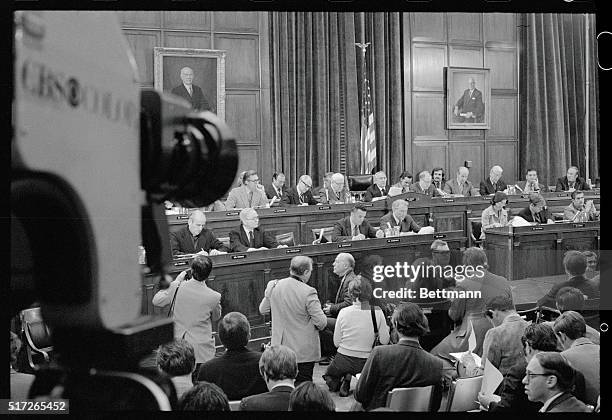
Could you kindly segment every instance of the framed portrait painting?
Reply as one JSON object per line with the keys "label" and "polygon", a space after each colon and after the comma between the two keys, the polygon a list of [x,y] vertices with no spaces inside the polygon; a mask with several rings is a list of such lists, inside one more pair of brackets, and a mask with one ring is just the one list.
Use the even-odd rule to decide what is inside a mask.
{"label": "framed portrait painting", "polygon": [[155,89],[182,97],[189,102],[194,110],[201,111],[210,111],[218,115],[221,119],[225,120],[225,60],[226,52],[222,50],[170,48],[154,47],[154,85]]}
{"label": "framed portrait painting", "polygon": [[490,129],[490,100],[491,96],[490,79],[490,69],[458,67],[446,67],[446,73],[447,87],[446,91],[447,103],[447,129]]}

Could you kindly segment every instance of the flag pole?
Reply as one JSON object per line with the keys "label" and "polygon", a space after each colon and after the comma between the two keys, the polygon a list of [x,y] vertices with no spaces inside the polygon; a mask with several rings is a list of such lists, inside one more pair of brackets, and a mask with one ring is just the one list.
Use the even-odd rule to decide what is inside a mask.
{"label": "flag pole", "polygon": [[[361,165],[361,173],[367,173],[367,158],[364,152],[367,148],[366,140],[365,123],[368,117],[365,113],[366,79],[366,51],[370,43],[361,42],[354,44],[361,49],[362,56],[361,69],[361,84],[362,88],[361,90],[360,105],[361,127],[360,147]],[[364,31],[364,25],[362,19],[362,32],[361,37],[363,42],[365,36]]]}

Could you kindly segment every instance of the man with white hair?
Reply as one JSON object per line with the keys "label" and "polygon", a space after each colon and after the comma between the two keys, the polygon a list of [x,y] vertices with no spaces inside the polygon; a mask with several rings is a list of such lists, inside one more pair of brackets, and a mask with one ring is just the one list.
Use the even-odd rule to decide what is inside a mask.
{"label": "man with white hair", "polygon": [[293,187],[287,191],[287,194],[283,198],[280,204],[286,206],[291,205],[316,205],[317,203],[312,194],[312,178],[308,175],[302,175],[299,179],[298,183]]}
{"label": "man with white hair", "polygon": [[383,216],[380,220],[379,226],[382,229],[392,228],[399,225],[400,232],[409,232],[418,233],[421,228],[408,213],[408,201],[399,199],[392,202],[392,211]]}
{"label": "man with white hair", "polygon": [[477,189],[474,188],[472,184],[468,179],[469,173],[469,168],[462,166],[460,166],[457,171],[456,179],[449,180],[444,187],[444,191],[449,194],[460,196],[478,196],[480,195]]}
{"label": "man with white hair", "polygon": [[230,250],[220,241],[219,241],[211,230],[205,228],[206,220],[205,214],[199,210],[195,210],[190,215],[188,221],[188,225],[175,232],[170,232],[170,242],[172,255],[189,254],[197,253],[203,255],[216,255],[228,252]]}
{"label": "man with white hair", "polygon": [[251,208],[245,208],[240,213],[241,224],[239,228],[230,232],[230,248],[231,252],[239,252],[261,250],[276,248],[286,247],[286,245],[279,245],[273,235],[259,227],[259,218],[257,212]]}
{"label": "man with white hair", "polygon": [[183,67],[180,71],[180,77],[182,81],[182,84],[173,88],[171,93],[182,97],[189,102],[194,110],[201,111],[206,111],[208,110],[214,113],[216,110],[209,103],[205,97],[202,90],[199,86],[193,84],[194,72],[190,67]]}
{"label": "man with white hair", "polygon": [[483,100],[482,92],[475,87],[476,83],[474,77],[469,77],[468,82],[469,88],[465,90],[461,97],[454,106],[453,113],[456,121],[462,123],[484,123],[484,116],[485,106]]}
{"label": "man with white hair", "polygon": [[507,186],[505,182],[501,178],[503,170],[500,166],[496,165],[491,168],[490,172],[490,176],[485,180],[480,182],[480,195],[491,195],[498,191],[502,191],[506,190]]}
{"label": "man with white hair", "polygon": [[431,174],[425,170],[419,173],[419,181],[411,185],[410,191],[425,194],[431,197],[437,197],[442,195],[434,186],[432,183],[432,179]]}
{"label": "man with white hair", "polygon": [[319,202],[326,204],[343,204],[351,202],[351,196],[348,190],[345,185],[345,177],[340,173],[334,173],[331,177],[330,181],[329,188],[325,188],[320,190],[319,195]]}
{"label": "man with white hair", "polygon": [[379,171],[374,174],[373,179],[374,183],[369,187],[366,190],[363,201],[368,202],[373,201],[374,198],[386,196],[388,192],[387,181],[387,176],[383,171]]}

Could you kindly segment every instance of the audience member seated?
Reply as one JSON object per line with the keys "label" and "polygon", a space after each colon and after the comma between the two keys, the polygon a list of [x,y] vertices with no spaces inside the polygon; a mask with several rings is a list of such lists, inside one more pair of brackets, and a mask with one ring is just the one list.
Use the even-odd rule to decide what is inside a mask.
{"label": "audience member seated", "polygon": [[[510,284],[505,278],[494,274],[488,271],[487,258],[484,249],[473,247],[467,249],[464,253],[462,262],[464,266],[474,267],[474,275],[468,276],[455,286],[457,291],[481,291],[481,298],[454,298],[448,311],[449,316],[456,325],[455,329],[437,345],[431,350],[432,354],[440,357],[453,366],[454,362],[449,353],[453,352],[464,352],[468,350],[468,342],[470,334],[470,323],[472,324],[476,340],[476,346],[473,352],[482,356],[484,338],[487,331],[493,327],[491,320],[485,315],[486,309],[486,302],[497,296],[504,296],[511,300],[512,296]],[[476,271],[479,266],[481,271]]]}
{"label": "audience member seated", "polygon": [[[404,287],[414,290],[417,298],[409,300],[413,302],[426,303],[438,302],[447,299],[429,298],[421,298],[419,293],[420,289],[425,289],[432,291],[447,289],[454,287],[456,284],[454,277],[445,277],[445,272],[449,273],[445,268],[450,264],[450,249],[445,241],[437,239],[432,242],[430,247],[431,251],[431,258],[419,258],[413,261],[412,265],[415,266],[421,265],[423,267],[414,279],[408,279]],[[429,269],[426,267],[435,267]]]}
{"label": "audience member seated", "polygon": [[281,172],[275,172],[272,176],[271,184],[266,185],[264,188],[267,198],[271,200],[270,204],[272,205],[282,200],[287,193],[287,189],[285,186],[285,175]]}
{"label": "audience member seated", "polygon": [[437,189],[433,186],[431,174],[427,171],[423,171],[419,173],[419,181],[415,183],[410,186],[410,191],[424,194],[430,197],[437,197],[441,196],[445,194],[442,190]]}
{"label": "audience member seated", "polygon": [[586,257],[579,251],[567,251],[564,257],[563,262],[565,271],[568,277],[568,280],[554,285],[547,294],[538,300],[537,305],[540,306],[555,307],[555,298],[559,290],[564,287],[574,287],[580,290],[588,299],[599,298],[599,290],[591,281],[587,280],[584,276],[586,269]]}
{"label": "audience member seated", "polygon": [[480,239],[485,239],[485,234],[484,230],[489,228],[502,227],[508,225],[508,212],[505,208],[509,199],[506,194],[498,190],[491,199],[491,205],[484,210],[481,215],[481,225],[482,223]]}
{"label": "audience member seated", "polygon": [[342,309],[338,315],[334,332],[333,341],[338,350],[336,355],[323,376],[331,392],[340,391],[339,396],[344,397],[349,395],[352,376],[361,372],[372,350],[375,339],[375,324],[380,344],[387,344],[389,340],[389,331],[384,314],[381,309],[370,305],[369,301],[372,296],[372,288],[368,280],[358,276],[350,281],[348,291],[352,299],[352,305]]}
{"label": "audience member seated", "polygon": [[[390,188],[388,194],[389,196],[402,194],[410,191],[410,186],[413,181],[413,177],[411,173],[404,171],[399,175],[399,181]],[[394,189],[392,195],[392,188]]]}
{"label": "audience member seated", "polygon": [[315,362],[321,359],[320,337],[317,331],[323,330],[327,324],[327,319],[323,311],[315,288],[307,285],[313,271],[313,263],[311,258],[304,256],[297,256],[291,259],[290,268],[290,277],[278,280],[273,280],[268,283],[264,292],[264,296],[259,306],[259,310],[262,315],[271,314],[272,321],[271,344],[276,345],[284,344],[295,352],[297,356],[298,368],[297,382],[311,381]]}
{"label": "audience member seated", "polygon": [[263,393],[246,397],[241,400],[240,407],[240,411],[288,411],[291,393],[295,387],[294,383],[298,372],[298,365],[295,352],[288,347],[281,345],[271,345],[266,348],[262,354],[259,363],[259,371],[269,391]]}
{"label": "audience member seated", "polygon": [[557,339],[551,326],[543,323],[539,324],[532,323],[526,326],[524,333],[521,339],[524,354],[524,358],[518,360],[507,372],[496,393],[500,398],[498,402],[492,394],[486,394],[481,391],[477,397],[481,405],[490,412],[525,413],[532,413],[536,412],[541,408],[542,404],[538,402],[532,402],[528,400],[522,381],[525,376],[527,363],[538,353],[544,351],[557,351]]}
{"label": "audience member seated", "polygon": [[584,375],[585,379],[586,390],[585,395],[587,403],[594,406],[597,404],[597,399],[600,394],[600,346],[593,343],[585,337],[586,331],[586,324],[582,315],[574,311],[566,311],[555,320],[553,329],[564,349],[561,353],[575,369],[579,371]]}
{"label": "audience member seated", "polygon": [[597,211],[592,199],[585,203],[584,194],[581,190],[574,190],[571,194],[572,201],[564,210],[564,220],[568,220],[573,222],[577,222],[598,221],[600,217],[600,211]]}
{"label": "audience member seated", "polygon": [[443,191],[444,187],[446,183],[445,172],[443,168],[439,167],[434,167],[431,172],[432,180],[433,187],[440,191]]}
{"label": "audience member seated", "polygon": [[578,190],[590,190],[590,187],[583,178],[579,177],[579,171],[576,166],[572,166],[568,168],[566,176],[557,179],[556,188],[556,192],[567,191],[573,192]]}
{"label": "audience member seated", "polygon": [[179,230],[174,232],[170,232],[170,244],[173,255],[189,254],[214,255],[222,254],[230,251],[214,234],[211,230],[205,228],[206,218],[203,212],[199,210],[195,210],[190,215],[188,221],[188,225],[183,227]]}
{"label": "audience member seated", "polygon": [[513,365],[521,362],[524,358],[523,347],[521,340],[528,322],[524,320],[517,314],[511,297],[505,296],[497,296],[488,301],[486,306],[495,327],[488,330],[485,336],[483,347],[483,355],[482,360],[484,369],[485,363],[490,363],[498,369],[502,375],[506,375]]}
{"label": "audience member seated", "polygon": [[36,376],[34,375],[19,372],[15,369],[17,362],[17,358],[21,348],[22,342],[16,334],[10,331],[10,399],[15,400],[24,400],[28,398],[30,387]]}
{"label": "audience member seated", "polygon": [[525,376],[522,381],[525,387],[525,393],[530,401],[544,403],[539,412],[585,412],[592,411],[584,403],[571,394],[571,390],[575,380],[575,370],[567,361],[567,359],[557,352],[539,352],[531,358],[527,366]]}
{"label": "audience member seated", "polygon": [[[598,257],[596,253],[592,251],[588,250],[583,252],[586,258],[587,264],[585,275],[586,279],[593,279],[594,277],[599,275],[598,264]],[[599,284],[597,284],[597,288],[599,288]]]}
{"label": "audience member seated", "polygon": [[518,182],[515,186],[521,191],[519,192],[526,194],[535,192],[540,193],[549,192],[545,185],[539,183],[537,171],[533,168],[529,168],[526,172],[526,180]]}
{"label": "audience member seated", "polygon": [[400,232],[409,232],[418,233],[421,228],[408,213],[408,202],[401,199],[399,199],[392,202],[392,211],[381,217],[379,224],[381,230],[398,226]]}
{"label": "audience member seated", "polygon": [[227,210],[238,208],[256,208],[261,207],[265,208],[269,207],[269,202],[264,189],[259,183],[260,181],[256,171],[253,170],[245,171],[242,177],[242,181],[243,185],[231,190],[225,203],[225,206]]}
{"label": "audience member seated", "polygon": [[184,393],[193,387],[192,375],[195,369],[195,356],[193,346],[183,339],[175,339],[175,341],[162,345],[158,348],[156,358],[158,369],[169,376],[176,390],[177,398],[180,399]]}
{"label": "audience member seated", "polygon": [[503,170],[500,166],[496,165],[491,168],[490,172],[490,176],[485,180],[480,182],[480,195],[491,195],[497,192],[506,190],[507,186],[505,182],[501,178]]}
{"label": "audience member seated", "polygon": [[358,381],[355,393],[355,400],[361,403],[363,408],[368,411],[385,406],[388,392],[395,388],[406,387],[422,387],[431,385],[438,386],[442,383],[442,361],[423,350],[419,343],[419,338],[428,333],[429,328],[427,319],[418,305],[414,303],[402,303],[396,309],[392,317],[392,324],[400,338],[397,344],[375,347],[368,358]]}
{"label": "audience member seated", "polygon": [[542,196],[538,193],[529,193],[529,203],[528,207],[521,209],[517,215],[524,219],[525,221],[533,223],[546,224],[550,224],[554,223],[551,215],[546,206],[546,202]]}
{"label": "audience member seated", "polygon": [[444,187],[444,192],[455,195],[460,196],[478,196],[480,195],[478,191],[468,179],[469,173],[469,169],[462,166],[457,169],[457,175],[455,179],[452,179],[447,182]]}
{"label": "audience member seated", "polygon": [[247,252],[266,249],[288,247],[285,245],[279,245],[273,235],[265,231],[263,227],[259,227],[259,217],[255,209],[248,208],[242,210],[239,216],[242,224],[235,230],[229,232],[230,242],[230,248],[231,252]]}
{"label": "audience member seated", "polygon": [[289,411],[305,412],[309,412],[313,411],[318,412],[335,412],[335,404],[330,395],[326,390],[321,388],[312,382],[308,381],[309,382],[304,382],[298,386],[291,392],[289,402]]}
{"label": "audience member seated", "polygon": [[[563,287],[557,292],[555,302],[557,310],[561,313],[563,313],[570,310],[575,311],[581,314],[584,308],[584,303],[585,301],[583,293],[578,289],[573,287]],[[600,333],[594,328],[586,324],[586,328],[585,337],[595,344],[600,345]],[[554,325],[554,321],[546,321],[551,327]]]}
{"label": "audience member seated", "polygon": [[308,175],[302,175],[299,179],[298,183],[293,187],[287,191],[287,194],[282,198],[281,205],[285,206],[296,205],[294,206],[305,205],[314,205],[318,203],[314,198],[311,191],[312,187],[312,178]]}
{"label": "audience member seated", "polygon": [[250,338],[250,325],[246,317],[241,312],[230,312],[219,321],[218,328],[219,337],[226,350],[221,356],[213,358],[200,367],[197,380],[215,383],[224,391],[230,401],[239,400],[248,396],[266,392],[266,385],[259,373],[259,361],[261,353],[250,350],[246,347]]}
{"label": "audience member seated", "polygon": [[319,202],[326,204],[337,204],[352,203],[351,195],[345,182],[345,177],[339,173],[332,173],[332,174],[328,188],[321,189],[319,193]]}
{"label": "audience member seated", "polygon": [[180,411],[230,411],[229,402],[226,395],[223,392],[217,385],[206,382],[199,382],[192,388],[183,394],[183,397],[179,400],[178,407]]}
{"label": "audience member seated", "polygon": [[371,202],[374,198],[381,197],[385,197],[388,192],[388,188],[386,185],[387,181],[387,177],[385,173],[381,171],[374,173],[373,180],[373,185],[367,188],[363,200],[365,202]]}
{"label": "audience member seated", "polygon": [[362,240],[368,238],[380,238],[384,237],[384,231],[374,229],[365,218],[367,211],[367,207],[360,203],[356,203],[351,211],[350,215],[335,222],[333,229],[332,238],[332,242],[339,242],[357,240]]}

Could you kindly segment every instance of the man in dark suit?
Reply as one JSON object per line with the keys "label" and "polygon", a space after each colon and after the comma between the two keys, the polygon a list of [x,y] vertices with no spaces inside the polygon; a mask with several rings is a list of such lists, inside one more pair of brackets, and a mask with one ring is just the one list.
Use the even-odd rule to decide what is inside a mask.
{"label": "man in dark suit", "polygon": [[525,386],[525,391],[529,400],[540,402],[544,404],[539,412],[586,412],[593,411],[582,402],[572,395],[570,391],[575,381],[575,370],[559,352],[540,352],[533,357],[529,362],[526,369],[526,374],[522,382]]}
{"label": "man in dark suit", "polygon": [[213,106],[212,108],[206,99],[200,87],[193,84],[194,72],[190,67],[183,67],[180,72],[180,76],[183,83],[180,85],[173,88],[171,93],[182,97],[191,103],[193,109],[199,111],[210,111],[216,114],[216,111]]}
{"label": "man in dark suit", "polygon": [[550,213],[546,207],[546,202],[542,196],[538,193],[530,193],[529,198],[529,206],[520,210],[517,215],[521,217],[528,222],[543,224],[550,224],[554,222]]}
{"label": "man in dark suit", "polygon": [[240,406],[240,411],[288,411],[289,405],[289,400],[291,393],[295,388],[294,382],[298,372],[298,366],[295,352],[288,347],[281,345],[273,345],[266,348],[262,354],[259,363],[259,371],[264,380],[269,391],[264,393],[250,396],[242,399]]}
{"label": "man in dark suit", "polygon": [[504,191],[507,187],[506,183],[501,179],[502,174],[503,170],[500,166],[496,165],[491,168],[490,172],[490,176],[485,180],[480,182],[480,195],[489,195],[494,194],[498,191]]}
{"label": "man in dark suit", "polygon": [[250,337],[250,325],[246,317],[240,312],[230,312],[224,316],[218,325],[219,338],[226,349],[225,353],[201,365],[198,375],[197,380],[214,383],[222,389],[230,400],[239,400],[245,397],[266,392],[267,388],[259,372],[259,360],[262,353],[250,350],[246,347]]}
{"label": "man in dark suit", "polygon": [[475,79],[471,76],[468,80],[469,86],[455,105],[453,112],[457,122],[466,123],[484,123],[484,116],[485,106],[483,101],[482,92],[475,88]]}
{"label": "man in dark suit", "polygon": [[563,260],[565,271],[568,277],[568,280],[554,285],[547,294],[538,300],[537,305],[555,308],[555,299],[558,291],[564,287],[573,287],[579,289],[589,299],[597,298],[600,296],[599,289],[589,280],[584,277],[586,270],[586,258],[580,251],[571,250],[566,253]]}
{"label": "man in dark suit", "polygon": [[526,172],[526,180],[518,182],[515,186],[519,189],[521,193],[525,193],[526,194],[535,192],[539,193],[548,192],[548,188],[544,185],[539,182],[538,177],[537,170],[532,168],[528,168]]}
{"label": "man in dark suit", "polygon": [[373,180],[373,184],[367,188],[364,197],[363,202],[369,202],[373,201],[373,198],[386,196],[388,192],[387,181],[387,177],[385,173],[381,171],[374,173]]}
{"label": "man in dark suit", "polygon": [[285,186],[285,175],[281,172],[275,172],[272,176],[272,180],[271,184],[265,185],[265,192],[268,199],[272,199],[276,197],[276,201],[281,201],[287,193],[287,189]]}
{"label": "man in dark suit", "polygon": [[262,249],[266,249],[286,247],[286,245],[279,245],[273,235],[264,231],[264,229],[259,227],[259,218],[256,210],[249,208],[245,208],[240,213],[241,224],[239,228],[230,232],[230,252],[236,252],[253,251]]}
{"label": "man in dark suit", "polygon": [[287,193],[283,198],[280,204],[286,206],[293,205],[316,205],[317,203],[313,196],[311,191],[312,187],[312,178],[308,175],[302,175],[299,179],[297,185],[288,190]]}
{"label": "man in dark suit", "polygon": [[584,179],[578,176],[579,174],[578,168],[576,166],[572,166],[568,168],[566,176],[557,179],[556,188],[556,192],[564,191],[587,190],[591,189]]}
{"label": "man in dark suit", "polygon": [[170,232],[170,242],[172,255],[191,254],[195,253],[203,255],[216,255],[228,252],[229,248],[225,246],[222,242],[217,239],[212,231],[204,227],[206,223],[206,218],[203,212],[199,210],[195,210],[191,214],[188,220],[188,225],[175,232]]}
{"label": "man in dark suit", "polygon": [[332,238],[332,242],[339,242],[355,240],[362,240],[366,238],[380,238],[384,237],[384,233],[381,229],[377,231],[364,219],[368,209],[362,204],[356,203],[351,212],[350,216],[346,217],[335,222],[333,229]]}
{"label": "man in dark suit", "polygon": [[411,232],[418,233],[421,228],[408,213],[408,202],[404,200],[395,200],[392,204],[392,211],[383,216],[380,220],[379,225],[381,229],[398,226],[400,227],[400,232]]}
{"label": "man in dark suit", "polygon": [[[392,317],[392,324],[398,334],[399,340],[397,344],[374,347],[364,366],[355,391],[355,400],[361,403],[366,411],[385,406],[388,392],[394,388],[407,387],[422,387],[432,385],[438,387],[442,382],[442,360],[424,351],[419,343],[419,338],[429,332],[428,322],[420,307],[414,303],[402,303],[396,309]],[[439,406],[439,399],[432,406]]]}

